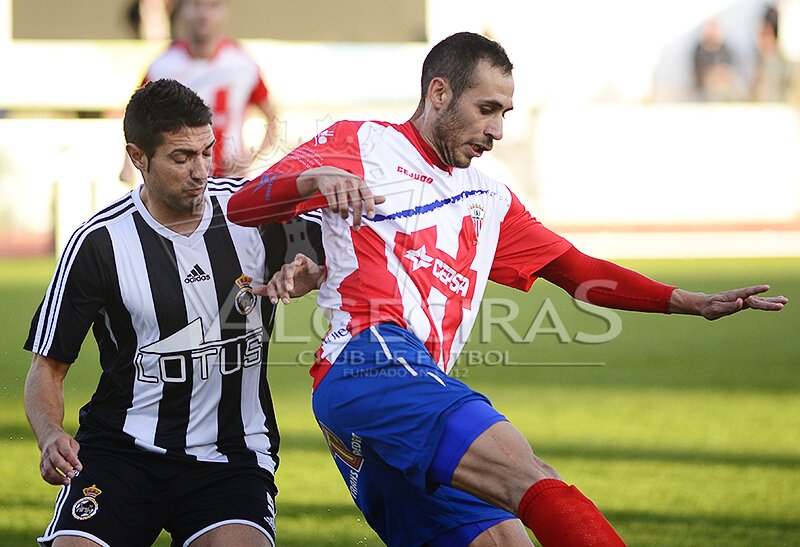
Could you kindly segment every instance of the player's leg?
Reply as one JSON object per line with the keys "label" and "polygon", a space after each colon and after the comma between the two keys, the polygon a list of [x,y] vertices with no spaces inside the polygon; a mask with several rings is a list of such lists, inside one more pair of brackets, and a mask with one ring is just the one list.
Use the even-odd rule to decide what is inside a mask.
{"label": "player's leg", "polygon": [[[315,389],[313,399],[313,408],[334,460],[350,493],[369,524],[388,546],[423,545],[465,547],[487,529],[514,516],[473,496],[447,486],[439,486],[428,481],[426,472],[438,442],[447,412],[471,398],[486,400],[458,381],[447,377],[438,370],[424,346],[406,330],[390,326],[365,330],[354,337]],[[464,523],[470,524],[469,529],[458,529]]]}
{"label": "player's leg", "polygon": [[273,547],[275,543],[275,509],[274,498],[276,491],[272,475],[264,469],[258,467],[255,461],[223,463],[191,461],[181,464],[180,471],[169,482],[175,509],[164,527],[172,535],[172,545],[199,547],[225,547],[233,545],[244,547]]}
{"label": "player's leg", "polygon": [[489,528],[484,531],[468,545],[471,547],[530,547],[533,545],[528,536],[522,523],[519,519],[508,519]]}
{"label": "player's leg", "polygon": [[531,529],[544,547],[623,546],[623,541],[593,503],[576,488],[563,482],[555,470],[534,455],[527,440],[509,422],[496,422],[474,440],[459,461],[452,476],[452,485],[517,515],[526,526]]}
{"label": "player's leg", "polygon": [[543,479],[562,479],[557,471],[536,456],[524,436],[508,421],[501,421],[493,424],[480,434],[463,454],[452,474],[451,486],[474,494],[489,502],[510,512],[515,513],[521,499],[529,486]]}
{"label": "player's leg", "polygon": [[98,547],[100,544],[83,537],[73,536],[58,536],[52,543],[52,547]]}
{"label": "player's leg", "polygon": [[226,547],[230,546],[255,547],[272,547],[271,540],[261,531],[252,526],[241,524],[227,524],[204,533],[189,544],[193,547]]}
{"label": "player's leg", "polygon": [[83,547],[103,545],[125,546],[129,547],[151,545],[161,531],[161,517],[156,501],[160,495],[157,489],[147,487],[153,482],[149,455],[145,454],[140,457],[126,452],[112,452],[95,448],[88,443],[83,443],[81,450],[82,470],[72,480],[70,485],[62,487],[56,499],[54,516],[37,543],[43,546],[68,547]]}

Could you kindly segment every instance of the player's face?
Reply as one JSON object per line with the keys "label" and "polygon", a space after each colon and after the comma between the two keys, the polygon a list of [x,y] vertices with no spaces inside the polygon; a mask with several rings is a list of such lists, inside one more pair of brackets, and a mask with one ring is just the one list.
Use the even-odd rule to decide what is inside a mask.
{"label": "player's face", "polygon": [[200,41],[206,41],[216,39],[220,33],[227,14],[225,0],[185,0],[180,9],[180,18],[185,27],[186,31],[192,39]]}
{"label": "player's face", "polygon": [[204,201],[204,194],[211,164],[214,136],[210,125],[196,127],[186,127],[174,132],[164,134],[164,140],[150,159],[144,158],[141,170],[149,199],[158,208],[176,218],[189,218],[201,212]]}
{"label": "player's face", "polygon": [[451,101],[434,122],[432,128],[433,144],[443,161],[448,165],[460,168],[467,168],[473,159],[492,149],[493,141],[502,139],[503,131],[503,117],[513,106],[512,99],[514,87],[512,74],[505,74],[499,69],[481,60],[475,70],[473,85],[464,91],[456,101]]}

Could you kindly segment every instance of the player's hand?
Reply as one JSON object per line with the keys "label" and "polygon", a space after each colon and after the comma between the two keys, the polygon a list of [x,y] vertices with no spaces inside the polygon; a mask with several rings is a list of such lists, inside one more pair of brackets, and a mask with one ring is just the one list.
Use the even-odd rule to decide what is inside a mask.
{"label": "player's hand", "polygon": [[670,302],[670,310],[679,313],[693,313],[700,315],[709,320],[714,320],[740,311],[744,309],[752,309],[768,311],[779,311],[788,303],[788,299],[783,296],[762,297],[757,295],[770,290],[770,285],[758,285],[723,292],[715,294],[691,293],[677,289],[673,292],[673,296]]}
{"label": "player's hand", "polygon": [[[385,202],[385,197],[373,194],[364,179],[341,169],[327,166],[307,170],[298,180],[298,185],[304,185],[303,180],[310,181],[314,189],[320,192],[327,200],[329,209],[346,220],[349,216],[352,207],[353,227],[356,231],[361,227],[363,215],[372,220],[375,214],[375,205]],[[302,189],[301,195],[305,194]]]}
{"label": "player's hand", "polygon": [[285,304],[290,304],[290,298],[302,296],[320,287],[324,278],[325,270],[305,255],[298,253],[292,262],[283,266],[266,285],[256,286],[253,290],[256,294],[267,297],[274,305],[280,300]]}
{"label": "player's hand", "polygon": [[76,440],[64,431],[54,433],[41,443],[41,451],[40,472],[45,481],[54,485],[68,485],[73,477],[83,468],[78,456],[80,445]]}

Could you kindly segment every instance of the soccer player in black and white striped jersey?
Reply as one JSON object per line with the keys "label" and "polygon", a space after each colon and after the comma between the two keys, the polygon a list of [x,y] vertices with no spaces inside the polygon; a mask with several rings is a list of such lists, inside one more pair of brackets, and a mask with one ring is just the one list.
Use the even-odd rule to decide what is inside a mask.
{"label": "soccer player in black and white striped jersey", "polygon": [[[284,262],[287,249],[283,229],[268,232],[229,223],[226,213],[228,199],[241,184],[238,180],[208,178],[214,140],[209,109],[195,93],[173,80],[157,80],[136,91],[126,109],[124,123],[127,151],[145,183],[89,219],[74,232],[61,256],[52,281],[33,320],[25,347],[34,353],[25,391],[26,411],[42,452],[40,470],[45,481],[61,486],[53,519],[38,542],[43,545],[151,545],[163,528],[171,533],[174,545],[275,545],[274,477],[279,439],[266,373],[267,350],[274,310],[269,298],[261,298],[270,268],[275,272]],[[91,326],[99,348],[102,374],[93,397],[80,411],[80,426],[74,438],[63,430],[63,381]],[[296,259],[309,274],[307,282],[294,287],[297,295],[316,288],[323,270],[304,255]],[[322,258],[318,225],[309,225],[306,240],[314,242],[317,262]]]}

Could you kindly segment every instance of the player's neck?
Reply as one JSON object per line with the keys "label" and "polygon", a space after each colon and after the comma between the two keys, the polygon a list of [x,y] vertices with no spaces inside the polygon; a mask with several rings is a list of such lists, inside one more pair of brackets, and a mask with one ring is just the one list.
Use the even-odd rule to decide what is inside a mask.
{"label": "player's neck", "polygon": [[193,58],[200,59],[209,59],[214,56],[219,47],[222,37],[223,36],[216,36],[209,39],[192,37],[187,38],[186,42],[188,46],[189,52]]}
{"label": "player's neck", "polygon": [[415,127],[421,137],[430,147],[433,152],[435,152],[441,162],[446,164],[439,150],[433,137],[432,122],[427,112],[420,106],[410,119],[411,124]]}
{"label": "player's neck", "polygon": [[176,233],[187,237],[193,234],[202,221],[205,207],[205,200],[203,196],[200,197],[191,211],[177,211],[161,202],[149,192],[146,185],[142,185],[140,192],[140,197],[145,207],[152,217],[161,225]]}

